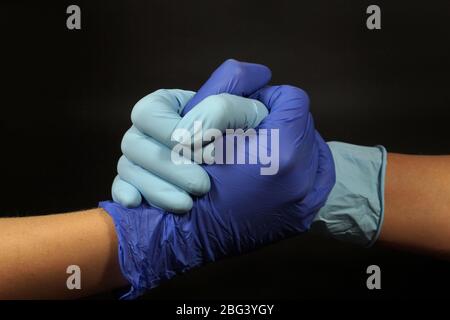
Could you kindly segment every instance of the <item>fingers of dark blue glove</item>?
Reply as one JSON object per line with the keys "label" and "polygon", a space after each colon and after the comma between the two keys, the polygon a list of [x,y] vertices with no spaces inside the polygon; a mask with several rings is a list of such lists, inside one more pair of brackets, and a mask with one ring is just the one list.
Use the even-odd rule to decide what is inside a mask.
{"label": "fingers of dark blue glove", "polygon": [[[323,139],[316,130],[316,141],[319,147],[319,166],[317,171],[317,175],[314,189],[320,194],[322,199],[327,198],[322,195],[328,195],[333,187],[336,181],[335,165],[331,151],[327,143]],[[323,202],[318,202],[316,206],[320,208],[324,204],[325,200],[321,201]]]}
{"label": "fingers of dark blue glove", "polygon": [[[298,205],[300,214],[302,215],[302,222],[307,230],[312,222],[317,211],[325,204],[327,197],[331,191],[336,181],[335,167],[334,162],[330,148],[317,131],[316,130],[315,135],[316,143],[318,147],[318,167],[316,173],[315,180],[312,188],[305,197]],[[303,216],[305,213],[309,216]]]}
{"label": "fingers of dark blue glove", "polygon": [[277,131],[279,140],[276,144],[278,147],[280,162],[280,171],[290,167],[290,164],[301,163],[303,166],[313,168],[308,165],[312,160],[311,149],[315,141],[314,132],[314,122],[309,109],[309,99],[306,93],[302,90],[293,86],[284,85],[280,86],[272,86],[264,88],[252,95],[251,98],[261,101],[269,110],[269,114],[260,124],[259,129],[266,129],[271,136]]}
{"label": "fingers of dark blue glove", "polygon": [[217,68],[189,102],[185,106],[182,111],[183,116],[191,110],[196,105],[205,98],[211,95],[216,95],[222,93],[227,93],[235,95],[247,97],[248,96],[257,90],[265,86],[271,80],[271,72],[269,68],[263,65],[251,63],[242,62],[232,59],[228,59]]}
{"label": "fingers of dark blue glove", "polygon": [[303,89],[288,85],[283,85],[279,86],[272,86],[261,89],[251,96],[250,98],[256,99],[262,102],[269,110],[269,114],[263,122],[265,126],[272,125],[274,128],[287,126],[287,128],[297,135],[305,125],[308,120],[310,100],[307,94]]}

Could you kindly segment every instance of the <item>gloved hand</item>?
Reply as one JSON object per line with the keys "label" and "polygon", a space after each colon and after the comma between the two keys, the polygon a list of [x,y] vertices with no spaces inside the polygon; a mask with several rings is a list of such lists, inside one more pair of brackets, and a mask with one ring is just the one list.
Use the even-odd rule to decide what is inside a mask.
{"label": "gloved hand", "polygon": [[[216,128],[222,131],[229,127],[238,128],[255,128],[267,114],[267,108],[259,101],[224,95],[229,94],[247,96],[267,84],[272,76],[268,67],[256,64],[240,62],[231,59],[224,62],[212,75],[202,88],[194,96],[194,92],[176,89],[170,90],[159,90],[143,98],[134,106],[131,117],[133,125],[124,136],[122,143],[122,151],[124,155],[118,162],[118,175],[113,182],[112,191],[113,200],[127,207],[135,207],[140,204],[143,196],[149,204],[176,213],[186,212],[192,208],[193,202],[191,196],[201,196],[208,192],[210,187],[209,177],[202,167],[196,164],[175,164],[171,158],[171,150],[177,142],[171,139],[175,129],[187,128],[196,120],[202,121],[204,130]],[[181,113],[185,114],[191,110],[189,116],[182,121]],[[198,106],[192,111],[194,105]],[[226,99],[227,103],[221,103]]]}
{"label": "gloved hand", "polygon": [[[164,280],[172,278],[176,274],[227,255],[239,254],[272,242],[301,233],[308,229],[316,212],[322,207],[335,181],[335,173],[333,161],[329,148],[316,131],[309,109],[309,101],[305,91],[289,86],[265,87],[252,94],[252,90],[242,90],[241,94],[251,94],[251,98],[259,100],[271,111],[258,127],[259,133],[248,138],[243,145],[235,145],[234,154],[249,159],[250,144],[256,143],[260,149],[279,156],[279,168],[275,175],[260,175],[263,165],[259,158],[257,164],[216,164],[203,166],[211,178],[211,190],[203,197],[195,199],[192,209],[186,214],[181,216],[171,214],[145,203],[134,209],[127,209],[116,203],[106,202],[99,203],[114,219],[119,242],[119,254],[122,271],[133,287],[125,298],[133,298],[154,287]],[[237,79],[234,87],[259,79],[270,79],[270,74],[266,68],[260,68],[254,73],[246,73],[244,66],[229,79]],[[128,162],[124,169],[128,182],[143,191],[138,180],[145,170]],[[216,95],[212,101],[224,106],[236,104],[237,97]],[[229,123],[238,123],[243,120],[233,117],[233,113],[228,113]],[[279,137],[278,154],[274,143],[277,133]],[[194,124],[184,123],[183,127],[190,128]],[[234,137],[226,135],[223,142]]]}

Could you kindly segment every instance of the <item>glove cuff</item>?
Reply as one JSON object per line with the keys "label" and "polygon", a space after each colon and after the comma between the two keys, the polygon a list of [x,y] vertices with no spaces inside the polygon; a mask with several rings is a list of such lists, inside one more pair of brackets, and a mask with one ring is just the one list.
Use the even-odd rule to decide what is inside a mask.
{"label": "glove cuff", "polygon": [[145,203],[135,208],[129,209],[111,201],[105,201],[98,204],[113,218],[119,245],[118,256],[121,270],[123,275],[131,285],[130,291],[120,298],[123,299],[134,299],[151,289],[157,286],[162,282],[208,261],[212,261],[215,257],[202,251],[202,241],[196,236],[202,232],[197,231],[192,227],[188,227],[190,223],[200,225],[197,219],[198,215],[191,217],[189,213],[179,216],[151,206]]}
{"label": "glove cuff", "polygon": [[136,261],[133,246],[137,241],[131,238],[136,234],[128,232],[129,226],[130,225],[126,218],[128,214],[131,215],[135,213],[117,203],[110,201],[104,201],[99,203],[99,207],[103,208],[113,219],[118,240],[118,256],[120,268],[123,275],[131,285],[129,291],[120,298],[127,300],[136,298],[145,292],[145,287],[140,282],[140,278],[141,269],[140,271],[141,261]]}
{"label": "glove cuff", "polygon": [[383,146],[367,147],[338,142],[328,142],[335,163],[336,175],[336,182],[325,204],[318,212],[313,222],[311,231],[333,237],[334,238],[368,247],[374,244],[378,237],[382,226],[384,210],[384,185],[387,160],[387,152]]}

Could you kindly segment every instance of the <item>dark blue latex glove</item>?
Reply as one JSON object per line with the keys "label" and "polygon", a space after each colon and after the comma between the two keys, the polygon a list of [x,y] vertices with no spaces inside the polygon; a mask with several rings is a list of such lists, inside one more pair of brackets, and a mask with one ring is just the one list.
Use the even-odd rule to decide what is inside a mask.
{"label": "dark blue latex glove", "polygon": [[[236,255],[303,232],[308,229],[315,214],[324,203],[335,182],[335,174],[333,160],[329,149],[315,129],[313,120],[309,110],[309,99],[303,90],[289,86],[266,87],[254,92],[246,89],[246,83],[252,83],[255,77],[270,78],[270,72],[265,68],[259,68],[254,72],[247,72],[247,64],[233,63],[233,69],[217,70],[197,94],[204,94],[191,104],[201,101],[207,94],[216,94],[231,88],[233,94],[240,93],[261,101],[269,110],[269,115],[263,120],[258,129],[267,129],[270,136],[275,137],[269,130],[277,128],[279,135],[279,171],[273,175],[261,175],[261,164],[210,165],[202,167],[210,174],[211,188],[206,196],[196,199],[191,211],[181,216],[172,214],[145,204],[133,209],[128,209],[112,202],[104,202],[100,204],[114,219],[119,242],[120,264],[124,275],[133,287],[125,297],[134,298],[163,281],[192,268],[228,255]],[[247,145],[254,139],[265,140],[265,134],[261,133],[245,141]],[[247,153],[250,148],[235,148],[235,153]],[[267,149],[271,149],[271,144],[266,144]]]}

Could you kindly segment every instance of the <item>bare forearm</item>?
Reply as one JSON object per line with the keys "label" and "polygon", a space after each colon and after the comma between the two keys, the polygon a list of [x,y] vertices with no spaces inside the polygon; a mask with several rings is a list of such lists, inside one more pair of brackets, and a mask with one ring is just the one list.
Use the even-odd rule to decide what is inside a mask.
{"label": "bare forearm", "polygon": [[[120,272],[117,255],[117,241],[112,218],[101,209],[93,209],[82,212],[23,218],[10,218],[0,219],[0,298],[65,298],[85,296],[126,284]],[[69,275],[65,271],[69,265],[78,265],[81,270],[81,290],[68,290],[66,282]]]}
{"label": "bare forearm", "polygon": [[388,154],[385,191],[385,216],[380,238],[381,242],[405,248],[433,253],[450,259],[450,156],[417,156],[394,154]]}

